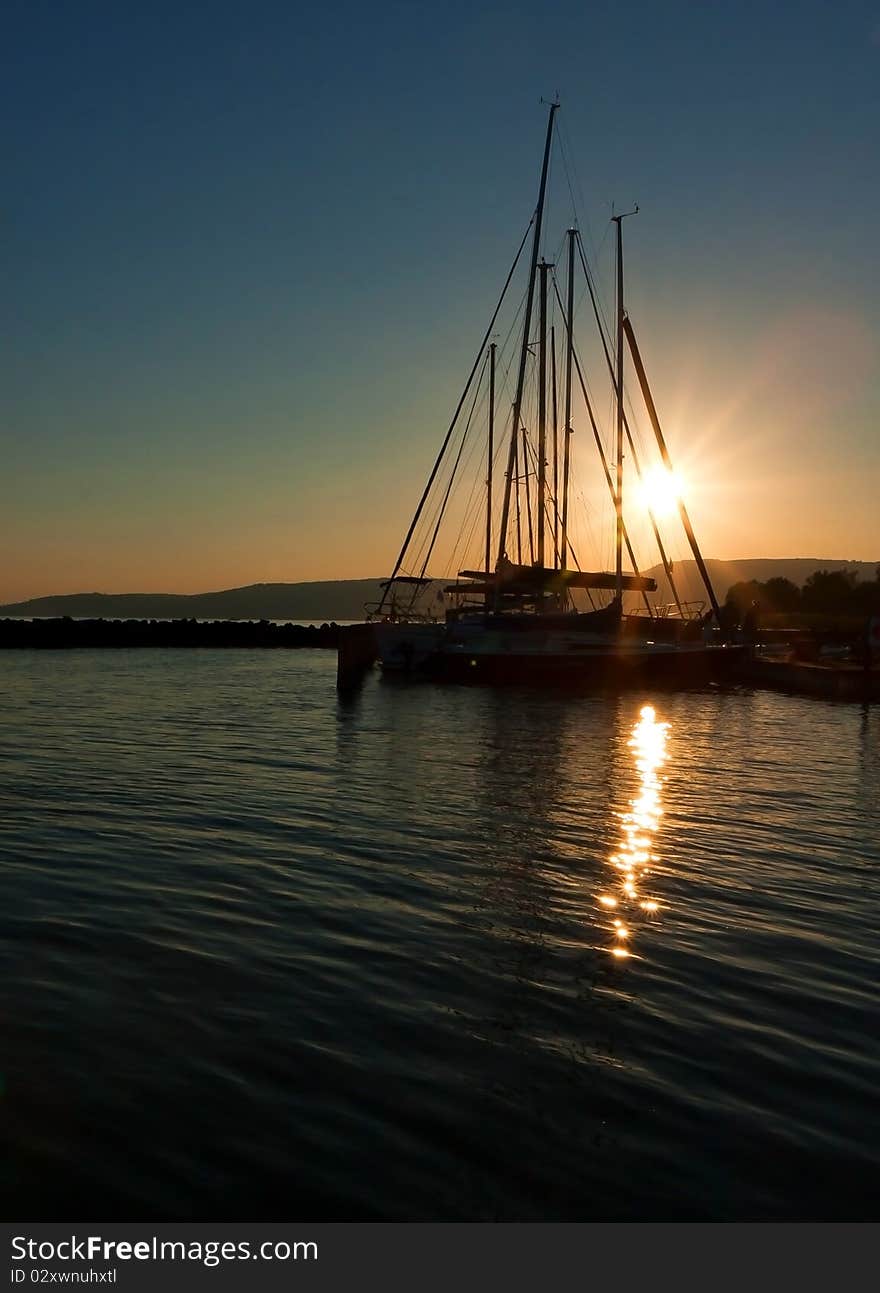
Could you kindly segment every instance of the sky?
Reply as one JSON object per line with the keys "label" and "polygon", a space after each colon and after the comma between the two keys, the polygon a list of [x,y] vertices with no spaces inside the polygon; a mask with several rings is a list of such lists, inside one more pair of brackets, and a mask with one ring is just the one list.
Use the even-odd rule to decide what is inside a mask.
{"label": "sky", "polygon": [[560,129],[576,180],[579,224],[606,280],[610,272],[609,214],[637,201],[641,213],[627,224],[627,300],[671,450],[688,483],[688,500],[705,555],[880,559],[880,281],[876,237],[880,184],[880,10],[877,0],[597,4],[570,2],[326,4],[28,3],[11,4],[4,31],[0,400],[0,602],[69,591],[201,591],[261,582],[382,576],[390,570],[535,199],[547,108],[540,100],[560,96]]}

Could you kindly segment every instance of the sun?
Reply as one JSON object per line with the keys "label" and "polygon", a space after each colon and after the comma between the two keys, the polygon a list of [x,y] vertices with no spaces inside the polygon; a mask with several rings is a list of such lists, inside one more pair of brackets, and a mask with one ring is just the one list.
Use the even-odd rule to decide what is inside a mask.
{"label": "sun", "polygon": [[655,517],[667,517],[676,512],[682,492],[682,483],[677,474],[668,470],[661,466],[650,467],[642,476],[637,491],[641,505],[652,512]]}

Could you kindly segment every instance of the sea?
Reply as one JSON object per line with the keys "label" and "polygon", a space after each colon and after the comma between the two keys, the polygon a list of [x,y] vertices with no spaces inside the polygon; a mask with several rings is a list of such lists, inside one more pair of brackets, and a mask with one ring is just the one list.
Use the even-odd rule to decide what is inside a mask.
{"label": "sea", "polygon": [[394,681],[373,672],[352,695],[336,694],[334,653],[316,650],[122,650],[0,653],[0,996],[3,1000],[1,1210],[6,1219],[469,1221],[714,1220],[865,1220],[876,1216],[880,1181],[878,981],[880,849],[880,710],[744,689],[597,696]]}

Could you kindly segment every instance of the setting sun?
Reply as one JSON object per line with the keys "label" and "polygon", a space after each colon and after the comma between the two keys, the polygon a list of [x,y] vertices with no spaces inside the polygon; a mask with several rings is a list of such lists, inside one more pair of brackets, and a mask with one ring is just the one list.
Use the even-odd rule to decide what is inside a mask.
{"label": "setting sun", "polygon": [[642,505],[651,510],[656,517],[668,517],[676,511],[682,492],[682,482],[677,473],[669,471],[660,465],[651,468],[643,474],[638,487],[638,496]]}

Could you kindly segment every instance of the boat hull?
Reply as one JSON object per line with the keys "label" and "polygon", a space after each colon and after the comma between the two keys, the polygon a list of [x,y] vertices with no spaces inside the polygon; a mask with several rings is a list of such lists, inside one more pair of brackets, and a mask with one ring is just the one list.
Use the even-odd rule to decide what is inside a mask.
{"label": "boat hull", "polygon": [[497,652],[449,648],[437,651],[424,663],[425,672],[438,681],[472,684],[563,685],[602,690],[647,687],[686,689],[703,687],[709,684],[735,681],[742,665],[745,649],[738,646],[693,644],[663,649],[620,646],[585,648],[576,652],[530,651]]}
{"label": "boat hull", "polygon": [[374,625],[380,663],[387,673],[421,675],[437,681],[464,683],[577,685],[602,689],[646,686],[686,688],[733,680],[745,660],[746,646],[663,635],[670,625],[656,627],[649,638],[645,626],[627,623],[617,632],[597,631],[601,622],[593,615],[571,615],[540,619],[532,616],[501,618],[480,616],[450,619],[446,624],[390,622]]}
{"label": "boat hull", "polygon": [[442,646],[446,626],[442,623],[420,622],[379,621],[373,625],[377,656],[384,672],[406,674],[424,672],[430,660]]}

